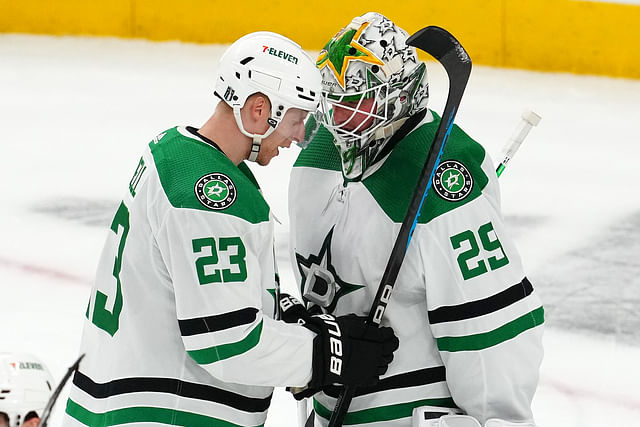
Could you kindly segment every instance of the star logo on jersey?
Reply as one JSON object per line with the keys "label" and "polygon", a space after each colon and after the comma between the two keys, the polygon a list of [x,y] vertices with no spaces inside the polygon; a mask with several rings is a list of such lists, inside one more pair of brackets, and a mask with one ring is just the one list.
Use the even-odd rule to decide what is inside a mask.
{"label": "star logo on jersey", "polygon": [[455,160],[446,160],[441,163],[436,170],[432,181],[433,187],[438,195],[445,200],[454,202],[463,200],[470,194],[473,187],[473,179],[467,168],[461,163]]}
{"label": "star logo on jersey", "polygon": [[360,61],[381,66],[385,64],[368,49],[358,42],[362,33],[369,24],[369,22],[365,22],[356,30],[352,28],[346,28],[342,30],[330,40],[320,53],[316,65],[318,69],[328,66],[333,72],[339,84],[345,90],[345,76],[348,66],[351,61]]}
{"label": "star logo on jersey", "polygon": [[236,187],[232,180],[226,175],[219,173],[211,173],[201,177],[197,182],[194,188],[198,201],[206,207],[213,210],[220,210],[225,209],[232,205],[235,201],[237,196]]}
{"label": "star logo on jersey", "polygon": [[301,285],[301,292],[303,299],[308,300],[305,296],[305,285],[308,281],[309,275],[314,274],[320,287],[334,287],[335,294],[325,307],[328,312],[333,313],[340,298],[348,294],[364,287],[364,285],[354,284],[345,281],[341,279],[332,263],[331,250],[331,242],[334,229],[333,227],[325,238],[318,254],[311,254],[306,258],[296,252],[296,262],[302,278]]}

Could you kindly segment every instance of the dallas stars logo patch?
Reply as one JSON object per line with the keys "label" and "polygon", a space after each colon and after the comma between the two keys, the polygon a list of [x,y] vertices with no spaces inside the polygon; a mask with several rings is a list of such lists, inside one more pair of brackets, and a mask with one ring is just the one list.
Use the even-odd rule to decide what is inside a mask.
{"label": "dallas stars logo patch", "polygon": [[237,196],[236,187],[232,180],[226,175],[219,173],[211,173],[201,177],[197,182],[194,189],[197,198],[200,203],[206,207],[213,210],[220,210],[225,209],[232,205],[235,201]]}
{"label": "dallas stars logo patch", "polygon": [[453,160],[446,160],[441,163],[436,170],[432,182],[433,187],[438,195],[445,200],[455,202],[463,200],[471,193],[473,186],[473,179],[467,168],[460,162]]}

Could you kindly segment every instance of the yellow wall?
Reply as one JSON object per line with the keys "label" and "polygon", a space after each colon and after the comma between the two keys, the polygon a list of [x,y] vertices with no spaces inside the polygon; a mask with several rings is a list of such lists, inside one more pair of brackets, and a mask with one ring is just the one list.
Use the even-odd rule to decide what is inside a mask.
{"label": "yellow wall", "polygon": [[155,40],[178,40],[208,43],[229,43],[247,32],[265,30],[281,32],[311,50],[319,50],[329,37],[356,15],[372,10],[381,12],[411,33],[427,25],[438,25],[446,28],[459,38],[476,64],[640,78],[640,5],[619,4],[576,0],[372,0],[357,2],[302,0],[272,0],[268,2],[253,0],[173,0],[0,0],[0,32],[13,32],[80,35],[84,34],[144,38]]}

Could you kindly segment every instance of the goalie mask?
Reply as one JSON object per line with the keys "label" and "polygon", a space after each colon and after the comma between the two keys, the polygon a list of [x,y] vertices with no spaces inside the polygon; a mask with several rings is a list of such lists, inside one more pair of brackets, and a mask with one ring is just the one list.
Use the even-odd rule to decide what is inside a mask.
{"label": "goalie mask", "polygon": [[25,416],[31,412],[35,412],[40,418],[52,392],[54,384],[52,376],[46,366],[36,357],[26,354],[18,354],[0,353],[0,412],[6,413],[10,420],[10,427],[22,426]]}
{"label": "goalie mask", "polygon": [[427,108],[428,88],[425,63],[418,61],[416,49],[406,44],[408,34],[381,14],[369,12],[352,20],[350,24],[335,35],[321,51],[316,64],[321,72],[323,89],[319,122],[332,133],[341,158],[343,173],[347,179],[357,179],[371,166],[383,158],[387,152],[383,148],[408,117]]}

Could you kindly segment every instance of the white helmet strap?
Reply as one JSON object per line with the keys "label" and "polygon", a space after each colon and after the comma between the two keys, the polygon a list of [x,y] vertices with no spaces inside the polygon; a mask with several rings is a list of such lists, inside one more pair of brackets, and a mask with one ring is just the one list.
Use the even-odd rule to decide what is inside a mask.
{"label": "white helmet strap", "polygon": [[399,130],[402,125],[407,121],[408,117],[404,117],[404,118],[394,121],[387,125],[376,130],[374,140],[385,139],[391,137],[398,130]]}
{"label": "white helmet strap", "polygon": [[252,134],[245,130],[242,120],[240,112],[241,108],[236,105],[233,110],[236,123],[240,131],[246,136],[252,139],[252,143],[250,152],[247,160],[254,162],[256,161],[260,150],[261,144],[263,139],[267,137],[275,130],[275,126],[271,125],[264,134]]}
{"label": "white helmet strap", "polygon": [[250,161],[255,162],[257,159],[260,150],[262,139],[262,137],[255,135],[254,134],[251,149],[248,159]]}

